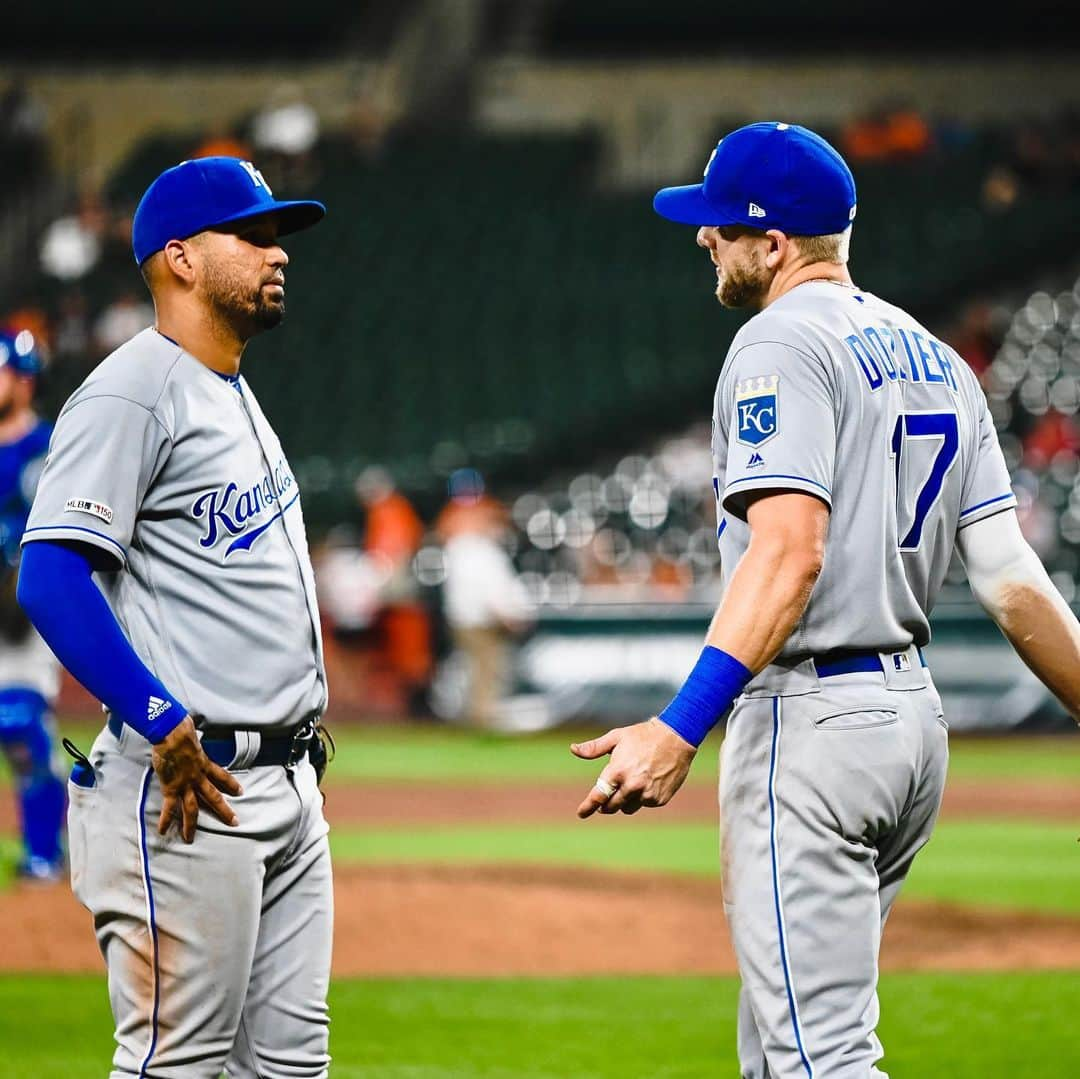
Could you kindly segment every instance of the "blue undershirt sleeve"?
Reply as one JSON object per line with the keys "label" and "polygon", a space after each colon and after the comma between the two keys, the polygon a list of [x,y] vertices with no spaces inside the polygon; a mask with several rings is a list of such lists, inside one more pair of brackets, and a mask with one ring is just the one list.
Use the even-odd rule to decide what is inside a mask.
{"label": "blue undershirt sleeve", "polygon": [[152,743],[160,742],[188,714],[186,708],[173,698],[137,655],[92,577],[93,567],[90,557],[74,547],[45,540],[26,544],[22,551],[17,589],[18,602],[62,665],[113,713]]}

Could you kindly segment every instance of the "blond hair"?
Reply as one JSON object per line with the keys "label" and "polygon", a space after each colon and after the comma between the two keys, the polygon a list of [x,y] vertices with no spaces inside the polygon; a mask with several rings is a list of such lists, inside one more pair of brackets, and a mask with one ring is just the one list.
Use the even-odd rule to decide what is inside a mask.
{"label": "blond hair", "polygon": [[795,241],[801,254],[810,262],[823,262],[844,265],[848,260],[851,231],[850,227],[842,232],[833,234],[814,236],[804,236],[798,235],[789,237]]}

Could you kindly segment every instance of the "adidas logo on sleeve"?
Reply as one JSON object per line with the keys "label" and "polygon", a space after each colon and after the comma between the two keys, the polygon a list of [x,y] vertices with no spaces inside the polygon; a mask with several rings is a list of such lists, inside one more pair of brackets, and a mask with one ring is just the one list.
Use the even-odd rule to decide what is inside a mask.
{"label": "adidas logo on sleeve", "polygon": [[147,716],[148,722],[152,722],[158,718],[173,706],[170,701],[163,700],[154,696],[150,696],[148,701]]}

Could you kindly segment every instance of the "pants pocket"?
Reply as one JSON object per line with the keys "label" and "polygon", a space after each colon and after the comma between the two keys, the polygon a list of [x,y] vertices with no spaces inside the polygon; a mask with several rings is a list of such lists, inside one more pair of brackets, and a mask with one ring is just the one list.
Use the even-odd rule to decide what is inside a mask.
{"label": "pants pocket", "polygon": [[813,722],[816,729],[826,731],[862,730],[891,725],[899,721],[898,711],[885,709],[871,709],[869,710],[851,710],[832,712],[815,718]]}
{"label": "pants pocket", "polygon": [[93,773],[91,769],[89,786],[80,774],[81,783],[77,781],[73,774],[67,782],[68,807],[67,813],[68,855],[72,893],[86,906],[84,883],[87,860],[87,837],[89,830],[88,816],[96,799],[97,791],[93,783]]}

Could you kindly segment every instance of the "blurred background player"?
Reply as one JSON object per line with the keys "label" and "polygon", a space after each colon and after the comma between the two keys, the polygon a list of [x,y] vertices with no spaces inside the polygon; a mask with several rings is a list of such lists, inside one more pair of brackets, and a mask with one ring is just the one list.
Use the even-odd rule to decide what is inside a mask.
{"label": "blurred background player", "polygon": [[449,501],[440,514],[435,528],[443,543],[444,560],[443,609],[450,637],[462,660],[465,688],[460,719],[469,726],[488,730],[499,726],[502,720],[501,705],[512,692],[512,643],[533,625],[536,611],[505,547],[511,518],[500,502],[486,493],[482,476],[474,469],[459,469],[449,479]]}
{"label": "blurred background player", "polygon": [[425,536],[426,528],[412,503],[398,488],[390,472],[381,466],[369,466],[358,477],[354,489],[365,516],[362,546],[364,553],[378,565],[382,582],[379,592],[379,606],[374,618],[373,630],[380,663],[394,681],[406,713],[418,717],[427,713],[425,695],[432,662],[431,630],[429,613],[421,595],[419,583],[412,569],[412,561]]}
{"label": "blurred background player", "polygon": [[61,840],[66,799],[64,783],[55,770],[52,708],[59,688],[59,664],[18,606],[15,596],[20,543],[48,447],[52,426],[33,411],[33,397],[43,360],[29,331],[16,333],[0,332],[0,539],[2,587],[0,602],[0,741],[14,773],[24,850],[16,874],[27,879],[50,881],[62,879],[65,867]]}

